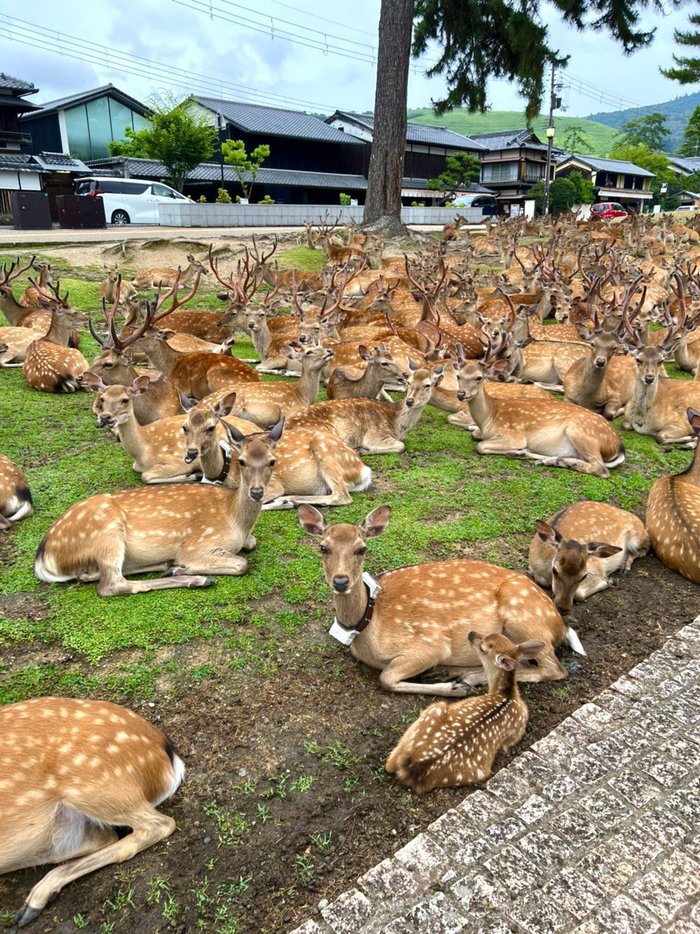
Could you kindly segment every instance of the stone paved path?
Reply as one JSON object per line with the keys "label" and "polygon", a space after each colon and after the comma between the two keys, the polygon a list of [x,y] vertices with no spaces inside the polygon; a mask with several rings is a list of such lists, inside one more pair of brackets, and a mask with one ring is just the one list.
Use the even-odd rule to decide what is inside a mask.
{"label": "stone paved path", "polygon": [[354,887],[329,904],[321,903],[317,917],[298,928],[296,934],[438,934],[473,932],[480,934],[554,934],[639,934],[700,932],[700,616],[661,649],[569,718],[407,845],[362,876]]}

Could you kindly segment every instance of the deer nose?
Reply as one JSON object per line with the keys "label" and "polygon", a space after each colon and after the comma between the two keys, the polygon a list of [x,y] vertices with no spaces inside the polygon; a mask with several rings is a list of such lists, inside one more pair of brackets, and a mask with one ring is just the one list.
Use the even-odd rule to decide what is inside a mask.
{"label": "deer nose", "polygon": [[264,487],[251,487],[249,492],[252,499],[256,501],[260,501],[263,497],[264,493]]}
{"label": "deer nose", "polygon": [[109,426],[111,423],[111,417],[108,415],[99,415],[97,418],[97,425],[101,428]]}
{"label": "deer nose", "polygon": [[597,358],[595,362],[596,367],[600,368],[604,368],[606,363],[605,358]]}
{"label": "deer nose", "polygon": [[188,448],[185,455],[184,459],[187,464],[192,463],[197,457],[199,453],[198,448]]}
{"label": "deer nose", "polygon": [[654,381],[654,376],[650,374],[648,374],[644,376],[644,382],[649,385],[653,383]]}
{"label": "deer nose", "polygon": [[334,576],[332,580],[333,588],[336,592],[342,593],[348,591],[350,582],[348,576],[344,575],[337,575],[339,576]]}
{"label": "deer nose", "polygon": [[458,390],[456,394],[458,400],[460,401],[464,401],[466,397],[466,392],[463,390]]}
{"label": "deer nose", "polygon": [[410,408],[414,406],[414,399],[408,397],[405,401],[406,406]]}

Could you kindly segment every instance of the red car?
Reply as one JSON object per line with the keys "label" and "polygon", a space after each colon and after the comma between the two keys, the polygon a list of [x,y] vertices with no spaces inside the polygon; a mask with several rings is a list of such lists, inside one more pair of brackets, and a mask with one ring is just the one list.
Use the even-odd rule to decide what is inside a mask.
{"label": "red car", "polygon": [[603,219],[608,219],[625,217],[629,214],[619,203],[611,202],[604,202],[593,204],[591,208],[591,217]]}

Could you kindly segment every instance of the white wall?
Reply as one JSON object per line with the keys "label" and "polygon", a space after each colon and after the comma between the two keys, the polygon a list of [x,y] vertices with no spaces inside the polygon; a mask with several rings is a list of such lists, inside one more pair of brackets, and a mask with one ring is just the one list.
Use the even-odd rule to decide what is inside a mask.
{"label": "white wall", "polygon": [[[333,222],[338,216],[342,225],[351,219],[358,223],[362,221],[364,210],[362,206],[350,207],[334,205],[265,205],[176,203],[159,205],[160,224],[164,226],[187,227],[242,227],[303,226],[305,220],[317,224],[326,211]],[[407,224],[426,224],[441,225],[452,221],[457,213],[462,214],[471,223],[480,223],[483,219],[481,209],[434,207],[425,208],[403,207],[402,220]]]}
{"label": "white wall", "polygon": [[41,179],[39,173],[27,172],[21,172],[21,173],[4,170],[0,170],[0,189],[5,190],[41,190]]}

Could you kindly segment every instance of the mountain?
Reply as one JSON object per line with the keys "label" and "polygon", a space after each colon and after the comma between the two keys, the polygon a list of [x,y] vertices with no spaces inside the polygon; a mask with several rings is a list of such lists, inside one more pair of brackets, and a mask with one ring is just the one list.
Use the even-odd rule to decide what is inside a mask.
{"label": "mountain", "polygon": [[667,120],[667,127],[671,132],[671,136],[667,138],[666,151],[672,153],[682,144],[683,131],[695,107],[700,106],[700,91],[690,94],[679,96],[673,100],[653,105],[605,113],[591,114],[587,119],[606,125],[612,128],[618,128],[630,120],[656,112],[663,113]]}
{"label": "mountain", "polygon": [[[425,124],[443,126],[464,135],[522,129],[526,125],[523,113],[516,111],[490,111],[483,114],[470,112],[460,107],[438,118],[430,108],[408,110],[408,121]],[[563,146],[562,135],[568,126],[576,125],[585,135],[591,144],[588,154],[602,156],[607,155],[614,146],[614,130],[600,122],[594,122],[589,118],[573,118],[556,115],[555,120],[556,135],[554,140],[555,145]],[[546,116],[540,116],[533,121],[532,127],[544,142],[547,122]]]}

